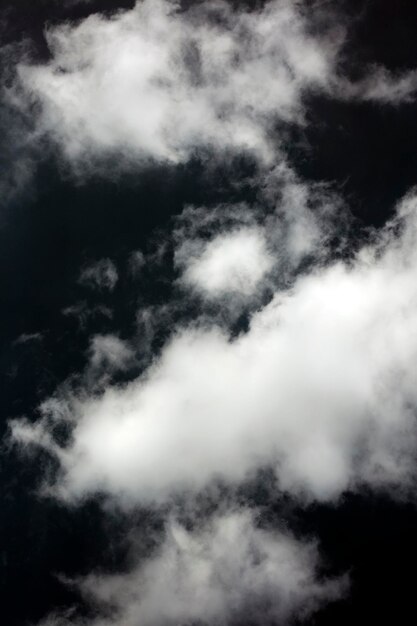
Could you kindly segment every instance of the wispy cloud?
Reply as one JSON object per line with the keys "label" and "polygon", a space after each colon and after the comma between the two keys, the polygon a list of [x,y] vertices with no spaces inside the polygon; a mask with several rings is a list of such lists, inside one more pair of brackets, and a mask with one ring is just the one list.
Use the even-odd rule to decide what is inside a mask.
{"label": "wispy cloud", "polygon": [[118,273],[115,264],[109,259],[102,259],[84,268],[81,273],[78,280],[79,283],[96,289],[113,291],[118,281]]}
{"label": "wispy cloud", "polygon": [[[172,519],[167,523],[163,542],[150,557],[137,565],[130,572],[115,575],[93,574],[75,583],[90,601],[103,607],[103,614],[90,622],[91,626],[135,626],[139,623],[145,626],[155,626],[198,622],[206,624],[238,624],[240,620],[287,623],[291,619],[308,617],[324,603],[338,599],[348,586],[345,578],[330,580],[319,576],[320,560],[316,545],[296,539],[287,532],[272,531],[261,527],[252,512],[242,509],[232,509],[220,514],[191,530]],[[69,623],[78,624],[78,620],[52,616],[42,626],[64,626]]]}

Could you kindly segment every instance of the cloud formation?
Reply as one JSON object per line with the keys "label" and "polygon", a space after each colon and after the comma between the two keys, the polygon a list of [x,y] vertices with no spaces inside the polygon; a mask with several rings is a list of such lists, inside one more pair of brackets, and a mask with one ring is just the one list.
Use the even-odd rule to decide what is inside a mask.
{"label": "cloud formation", "polygon": [[[267,466],[274,473],[277,491],[288,493],[296,502],[335,501],[347,490],[394,488],[399,495],[415,482],[417,335],[417,195],[412,193],[397,207],[397,217],[349,260],[331,260],[332,236],[342,237],[341,203],[322,186],[302,181],[287,167],[277,122],[304,123],[304,95],[319,92],[332,98],[376,101],[391,104],[411,99],[415,90],[415,72],[395,76],[378,67],[354,84],[338,76],[338,58],[345,34],[338,31],[314,34],[308,16],[297,2],[271,0],[255,11],[234,10],[225,2],[201,3],[187,10],[168,0],[145,0],[132,9],[109,16],[93,15],[77,24],[56,25],[48,31],[51,60],[39,65],[20,63],[15,105],[39,111],[34,137],[51,137],[73,168],[83,172],[110,156],[111,167],[158,162],[177,164],[208,151],[220,160],[230,154],[250,154],[258,159],[256,202],[187,208],[174,220],[172,301],[141,307],[136,314],[142,341],[120,339],[118,333],[91,336],[85,371],[41,405],[39,420],[16,419],[11,424],[12,438],[23,448],[42,448],[55,458],[58,469],[43,490],[72,505],[98,493],[125,509],[146,506],[169,512],[174,503],[199,496],[214,485],[240,486]],[[145,561],[134,562],[129,572],[111,576],[94,573],[76,584],[100,610],[91,626],[121,626],[199,623],[234,624],[243,616],[257,622],[303,620],[322,604],[341,595],[345,583],[322,578],[317,547],[285,532],[264,529],[253,511],[227,508],[202,525],[185,526],[170,517],[162,544]],[[119,279],[118,268],[106,257],[82,269],[78,283],[93,289],[113,291]],[[157,252],[132,252],[127,267],[137,281],[162,267],[169,246],[165,240]],[[102,305],[89,307],[82,301],[63,310],[64,315],[78,315],[81,324],[98,315],[111,319],[111,311]],[[139,363],[143,373],[126,384],[112,383],[114,373],[125,373]],[[151,345],[160,325],[168,338],[154,354]],[[45,624],[77,623],[75,619],[49,617]],[[248,324],[235,324],[243,310]]]}
{"label": "cloud formation", "polygon": [[72,437],[66,446],[59,447],[50,434],[56,415],[50,414],[34,427],[23,421],[13,423],[14,436],[23,443],[39,443],[58,456],[62,469],[54,488],[61,497],[74,499],[102,490],[126,503],[161,502],[182,491],[198,492],[219,479],[233,484],[242,481],[265,464],[275,468],[280,488],[300,498],[324,500],[336,498],[344,491],[366,484],[377,487],[409,484],[414,472],[416,367],[417,343],[413,329],[417,306],[416,280],[417,266],[417,225],[415,196],[410,196],[400,205],[397,223],[388,225],[379,242],[364,248],[351,263],[336,262],[298,278],[290,289],[277,292],[269,304],[252,315],[249,331],[233,339],[220,327],[191,325],[178,329],[160,355],[140,378],[124,386],[107,388],[101,396],[73,396],[58,417],[71,415]]}
{"label": "cloud formation", "polygon": [[[346,35],[344,28],[329,14],[318,29],[314,27],[314,9],[304,10],[302,4],[285,0],[270,0],[257,10],[249,11],[222,1],[197,3],[184,10],[173,0],[142,0],[132,9],[109,16],[94,14],[78,23],[51,26],[46,33],[52,60],[39,64],[31,64],[26,57],[17,64],[18,79],[8,92],[14,108],[28,113],[33,123],[34,103],[39,111],[31,141],[47,136],[56,143],[67,161],[81,175],[112,156],[110,169],[114,171],[130,163],[157,162],[179,163],[207,150],[220,158],[232,153],[250,153],[263,164],[272,164],[282,146],[276,127],[278,122],[304,123],[304,95],[321,93],[337,99],[371,100],[394,105],[414,98],[417,83],[415,70],[396,76],[379,66],[370,67],[359,81],[351,82],[339,74],[338,63]],[[327,31],[322,28],[326,20],[329,25]]]}
{"label": "cloud formation", "polygon": [[183,282],[201,292],[211,299],[229,294],[248,296],[252,295],[261,281],[273,265],[273,261],[267,249],[265,238],[259,230],[246,228],[220,235],[208,242],[199,256],[187,259],[186,268],[182,277]]}
{"label": "cloud formation", "polygon": [[[189,530],[172,518],[167,524],[165,538],[152,556],[138,564],[130,572],[114,575],[93,574],[77,582],[81,591],[90,601],[103,608],[103,615],[88,622],[92,626],[137,626],[164,626],[193,623],[226,625],[239,623],[243,620],[253,623],[285,623],[296,618],[307,618],[325,602],[338,599],[346,588],[346,578],[330,580],[318,576],[320,561],[315,544],[297,540],[289,534],[260,528],[251,512],[244,510],[230,510],[216,515],[202,526]],[[74,619],[68,621],[64,618],[50,617],[42,626],[64,626],[69,623],[78,624]]]}
{"label": "cloud formation", "polygon": [[283,160],[278,166],[257,177],[256,184],[258,192],[254,203],[222,204],[215,207],[197,207],[189,206],[176,218],[173,236],[175,246],[174,265],[180,276],[177,283],[208,302],[221,304],[224,309],[242,311],[246,306],[259,304],[266,291],[274,293],[278,286],[291,284],[302,266],[326,262],[334,251],[331,241],[335,233],[335,220],[337,214],[338,245],[343,248],[349,229],[350,215],[341,198],[324,185],[302,181]]}
{"label": "cloud formation", "polygon": [[309,33],[307,21],[297,4],[284,0],[273,0],[258,11],[251,12],[234,10],[225,2],[202,3],[183,11],[176,2],[165,0],[145,0],[137,3],[134,9],[108,17],[93,15],[79,23],[56,26],[48,30],[47,37],[52,57],[50,63],[39,65],[20,64],[19,73],[23,99],[38,102],[43,109],[39,129],[57,141],[66,157],[74,163],[116,151],[139,160],[178,162],[188,159],[196,149],[207,148],[223,153],[233,150],[252,152],[263,161],[269,161],[276,150],[271,134],[276,120],[296,121],[302,118],[302,94],[307,89],[326,89],[338,44],[323,36],[319,40]]}

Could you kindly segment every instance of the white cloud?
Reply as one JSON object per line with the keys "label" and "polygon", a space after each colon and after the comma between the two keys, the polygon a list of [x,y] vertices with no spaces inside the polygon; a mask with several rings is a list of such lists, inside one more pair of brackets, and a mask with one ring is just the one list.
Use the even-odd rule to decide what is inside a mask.
{"label": "white cloud", "polygon": [[33,103],[40,105],[40,116],[30,139],[32,143],[44,136],[51,137],[78,173],[84,175],[99,162],[109,164],[105,157],[112,155],[111,170],[126,166],[129,161],[183,162],[200,150],[214,150],[217,158],[234,152],[249,152],[265,164],[273,164],[281,147],[276,130],[277,120],[304,123],[303,95],[307,92],[324,93],[336,99],[372,100],[394,105],[415,98],[416,71],[394,75],[381,66],[368,67],[361,81],[351,82],[338,73],[338,61],[345,35],[343,27],[334,28],[334,18],[328,17],[329,28],[313,36],[314,12],[306,13],[299,3],[288,0],[271,0],[257,10],[232,9],[226,1],[204,2],[182,11],[174,0],[142,0],[132,9],[109,16],[94,14],[78,23],[66,23],[49,28],[46,34],[52,59],[42,64],[29,64],[26,57],[17,66],[19,79],[7,95],[11,105],[33,117]]}
{"label": "white cloud", "polygon": [[267,248],[266,239],[261,229],[248,228],[242,229],[219,235],[204,245],[201,251],[194,250],[194,256],[190,257],[189,246],[184,246],[177,251],[177,263],[185,266],[182,278],[183,283],[192,287],[209,297],[215,298],[229,294],[236,295],[251,296],[257,289],[260,283],[274,264],[270,253]]}
{"label": "white cloud", "polygon": [[279,285],[290,285],[304,263],[324,263],[331,253],[331,239],[334,235],[334,221],[337,214],[337,228],[341,247],[346,236],[350,217],[339,197],[329,191],[324,185],[302,182],[283,160],[278,166],[259,177],[257,199],[254,203],[225,204],[210,208],[189,206],[176,218],[173,238],[175,246],[174,265],[180,272],[179,283],[204,297],[211,306],[215,302],[222,307],[222,315],[227,318],[226,312],[239,314],[244,308],[256,306],[267,292],[273,293]]}
{"label": "white cloud", "polygon": [[[134,351],[116,335],[93,336],[81,391],[65,388],[40,406],[41,419],[32,424],[23,419],[11,422],[13,436],[23,447],[42,446],[56,456],[61,468],[50,491],[72,502],[100,491],[126,506],[168,502],[179,492],[199,493],[218,479],[234,486],[267,464],[275,470],[278,488],[297,498],[327,500],[363,486],[407,488],[414,477],[417,340],[417,199],[411,195],[399,208],[403,225],[385,229],[382,242],[364,248],[352,262],[325,264],[330,199],[290,173],[273,128],[277,120],[303,123],[303,94],[312,89],[337,98],[401,102],[414,95],[415,73],[395,77],[378,67],[354,85],[340,78],[334,69],[343,38],[315,37],[297,2],[273,0],[256,12],[235,11],[220,1],[181,11],[168,0],[144,0],[134,9],[108,17],[95,15],[77,24],[65,24],[48,30],[52,61],[39,65],[19,65],[21,106],[36,101],[41,110],[37,134],[53,137],[70,163],[84,171],[99,157],[113,156],[178,163],[207,148],[217,156],[248,151],[269,167],[255,180],[266,208],[218,207],[212,225],[204,210],[190,208],[174,239],[182,282],[212,301],[228,295],[233,302],[256,295],[266,283],[275,294],[270,303],[252,314],[249,330],[234,339],[205,312],[195,323],[175,328],[161,353],[138,379],[120,386],[108,384],[111,374],[133,364]],[[91,575],[79,583],[81,588],[95,603],[112,605],[111,616],[93,619],[92,626],[126,626],[188,623],[198,620],[226,625],[253,610],[253,617],[284,621],[305,616],[342,591],[342,582],[325,582],[316,572],[320,563],[315,547],[283,533],[261,530],[248,512],[227,512],[200,528],[187,530],[172,521],[163,545],[147,560],[118,576]],[[114,290],[119,271],[109,258],[83,269],[79,282],[92,288]],[[156,314],[151,306],[138,311],[137,320],[148,352],[160,319],[171,320],[169,303]],[[63,312],[82,316],[111,313],[103,307],[89,310],[82,303]],[[139,275],[149,258],[138,252],[130,258],[130,271]],[[301,264],[311,255],[316,259],[316,268],[296,279]],[[53,437],[61,421],[72,434],[63,442]]]}
{"label": "white cloud", "polygon": [[118,280],[118,273],[116,267],[112,261],[106,258],[107,259],[102,259],[90,265],[82,270],[78,282],[85,285],[102,290],[114,291],[113,290]]}
{"label": "white cloud", "polygon": [[218,477],[232,483],[244,480],[249,474],[267,463],[275,467],[280,487],[298,496],[319,499],[337,498],[342,491],[360,486],[407,485],[414,471],[417,339],[415,320],[417,315],[417,228],[416,197],[408,197],[400,207],[404,230],[399,237],[390,226],[384,233],[385,243],[364,248],[352,264],[337,262],[298,279],[290,290],[277,293],[270,304],[253,315],[248,332],[233,341],[215,326],[208,330],[198,327],[179,330],[144,376],[123,387],[110,387],[99,397],[72,398],[68,409],[74,428],[71,443],[60,449],[50,443],[48,418],[33,428],[23,421],[14,424],[15,437],[27,443],[33,442],[53,448],[63,467],[55,488],[62,497],[76,498],[101,489],[127,503],[162,501],[181,489],[201,490]]}
{"label": "white cloud", "polygon": [[[295,539],[290,534],[258,528],[251,512],[239,510],[217,515],[203,526],[189,531],[173,519],[168,523],[164,542],[148,560],[143,561],[129,572],[112,576],[93,574],[78,582],[81,590],[94,605],[106,609],[104,615],[88,622],[92,626],[137,626],[164,626],[195,623],[224,625],[246,620],[252,623],[276,622],[285,623],[297,617],[306,618],[323,604],[336,599],[346,590],[346,579],[331,580],[319,579],[317,572],[320,561],[315,545]],[[69,623],[64,620],[50,618],[43,626]]]}
{"label": "white cloud", "polygon": [[51,135],[61,146],[66,157],[75,163],[116,151],[138,159],[175,162],[186,160],[197,148],[211,147],[223,153],[229,150],[250,151],[267,162],[276,151],[270,134],[276,119],[300,121],[302,117],[301,97],[305,89],[324,89],[328,87],[332,65],[338,44],[323,36],[319,40],[309,33],[306,18],[295,3],[285,0],[273,0],[258,11],[235,11],[225,2],[203,3],[185,11],[179,11],[177,3],[166,0],[143,0],[133,9],[109,17],[94,15],[77,24],[64,24],[50,29],[46,33],[53,60],[41,65],[20,64],[19,71],[23,99],[37,100],[43,107],[39,130]]}

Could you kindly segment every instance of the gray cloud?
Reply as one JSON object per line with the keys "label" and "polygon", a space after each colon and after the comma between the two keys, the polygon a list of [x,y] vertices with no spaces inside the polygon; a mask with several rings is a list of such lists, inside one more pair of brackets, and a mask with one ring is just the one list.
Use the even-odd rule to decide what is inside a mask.
{"label": "gray cloud", "polygon": [[113,291],[118,281],[118,275],[117,268],[111,260],[106,258],[107,259],[102,259],[84,268],[79,277],[78,282],[82,284],[96,289]]}
{"label": "gray cloud", "polygon": [[417,88],[417,70],[412,70],[395,74],[380,66],[368,67],[364,78],[352,83],[341,78],[338,79],[339,96],[345,99],[379,102],[383,104],[388,104],[395,105],[407,102],[411,102],[415,100]]}

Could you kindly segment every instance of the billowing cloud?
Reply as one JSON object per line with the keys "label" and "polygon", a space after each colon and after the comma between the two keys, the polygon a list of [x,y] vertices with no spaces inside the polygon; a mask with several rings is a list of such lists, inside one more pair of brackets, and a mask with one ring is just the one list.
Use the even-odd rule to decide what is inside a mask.
{"label": "billowing cloud", "polygon": [[161,501],[182,490],[200,491],[216,479],[237,483],[264,465],[274,466],[280,487],[297,496],[318,499],[337,498],[345,489],[354,489],[365,483],[379,487],[386,485],[407,485],[414,472],[416,379],[417,342],[414,330],[417,307],[417,235],[416,198],[412,195],[401,204],[396,226],[389,225],[378,243],[364,248],[351,263],[337,262],[299,278],[289,290],[279,291],[268,305],[251,316],[249,331],[234,339],[217,327],[188,326],[178,330],[157,359],[141,377],[125,386],[107,388],[100,397],[84,396],[70,399],[65,413],[71,415],[72,439],[62,448],[52,441],[50,421],[57,417],[52,413],[34,427],[23,421],[14,423],[14,436],[23,443],[38,443],[49,448],[59,458],[62,470],[54,487],[62,497],[77,498],[100,489],[129,503]]}
{"label": "billowing cloud", "polygon": [[267,162],[275,151],[271,134],[275,120],[300,120],[302,116],[301,98],[305,89],[326,89],[338,42],[333,43],[323,35],[319,40],[310,34],[306,18],[297,4],[284,0],[273,0],[256,12],[234,10],[225,2],[203,3],[184,11],[174,2],[167,0],[143,0],[133,9],[108,17],[93,15],[76,25],[67,24],[53,27],[46,32],[53,60],[43,65],[20,64],[19,71],[22,98],[39,102],[43,110],[39,130],[53,136],[72,163],[116,151],[139,159],[174,162],[184,161],[198,148],[211,148],[224,153],[229,150],[250,151]]}
{"label": "billowing cloud", "polygon": [[273,162],[282,146],[276,131],[277,121],[302,123],[304,118],[303,96],[307,93],[324,93],[334,98],[372,100],[395,104],[415,97],[416,72],[394,75],[381,66],[370,67],[359,81],[352,83],[338,73],[338,62],[345,38],[345,30],[328,15],[328,30],[314,28],[314,10],[303,11],[302,4],[285,0],[270,0],[257,10],[233,9],[229,3],[220,1],[198,3],[184,10],[175,0],[142,0],[132,9],[109,16],[94,14],[76,24],[66,23],[49,28],[46,34],[52,59],[47,63],[31,64],[26,59],[17,64],[18,80],[8,94],[15,109],[29,110],[32,118],[36,102],[41,112],[31,139],[47,136],[57,143],[66,159],[83,175],[93,163],[113,155],[110,168],[114,171],[127,162],[184,162],[200,150],[214,151],[217,157],[233,152],[249,152],[265,165]]}
{"label": "billowing cloud", "polygon": [[[202,526],[189,530],[172,519],[167,525],[165,539],[150,558],[140,563],[129,572],[115,575],[93,574],[78,582],[80,589],[89,600],[103,609],[103,615],[88,622],[92,626],[137,626],[164,626],[193,623],[222,625],[240,623],[244,620],[250,623],[286,623],[291,619],[308,617],[323,604],[339,598],[346,588],[346,579],[327,580],[317,574],[320,563],[316,545],[295,539],[289,533],[262,529],[248,510],[232,510],[217,515]],[[61,626],[78,621],[50,617],[42,626]]]}
{"label": "billowing cloud", "polygon": [[[278,134],[279,123],[303,124],[305,95],[318,92],[331,98],[396,104],[414,98],[415,72],[396,76],[377,66],[353,83],[338,75],[344,32],[314,29],[300,2],[273,0],[252,11],[232,8],[230,2],[202,2],[188,8],[167,0],[142,0],[131,10],[55,26],[47,32],[51,60],[35,65],[21,61],[9,104],[32,117],[31,142],[51,138],[74,171],[85,173],[102,162],[113,171],[130,163],[178,163],[209,153],[214,161],[250,153],[257,161],[248,198],[238,204],[226,201],[215,207],[188,207],[171,222],[174,231],[156,243],[157,250],[133,251],[126,265],[137,283],[167,269],[164,282],[173,281],[165,302],[146,302],[146,293],[136,314],[138,332],[128,342],[122,328],[90,336],[86,368],[40,405],[37,420],[17,419],[11,422],[12,439],[24,449],[43,448],[55,459],[43,491],[72,505],[99,493],[122,509],[155,508],[165,516],[166,534],[150,555],[136,559],[133,545],[129,571],[113,575],[94,573],[75,583],[96,609],[91,626],[152,626],[195,623],[285,622],[304,618],[343,591],[344,582],[324,579],[317,547],[288,532],[265,527],[252,509],[225,507],[219,490],[216,513],[190,525],[171,518],[174,504],[193,506],[210,489],[240,487],[266,467],[274,472],[276,491],[287,492],[295,502],[335,501],[347,490],[394,488],[399,495],[413,484],[415,472],[417,381],[417,195],[410,194],[397,208],[397,217],[357,253],[344,260],[332,260],[333,240],[344,238],[342,203],[323,186],[300,180],[286,164],[285,146]],[[108,257],[82,268],[78,284],[102,292],[115,290],[120,271]],[[84,327],[97,316],[113,319],[108,307],[77,302],[61,312],[77,316]],[[70,618],[50,616],[45,624],[77,624],[75,613]],[[130,382],[114,383],[116,373],[136,375]]]}

